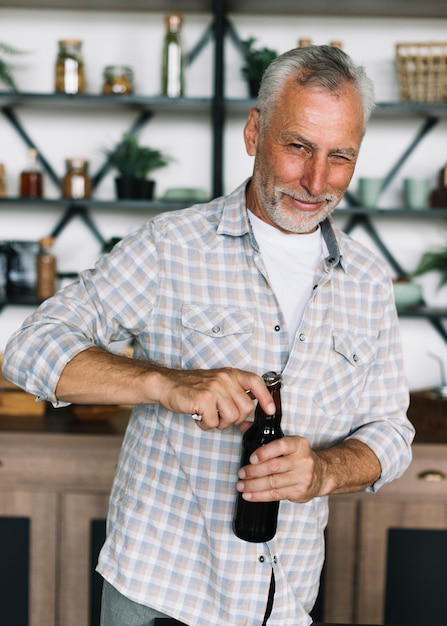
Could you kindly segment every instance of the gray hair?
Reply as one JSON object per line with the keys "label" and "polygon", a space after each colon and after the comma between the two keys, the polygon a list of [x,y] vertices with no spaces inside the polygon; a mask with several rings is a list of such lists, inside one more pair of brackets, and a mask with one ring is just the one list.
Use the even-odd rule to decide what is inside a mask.
{"label": "gray hair", "polygon": [[364,118],[364,132],[374,107],[374,88],[372,80],[367,76],[363,67],[355,65],[352,59],[341,49],[326,45],[318,46],[312,45],[290,50],[277,57],[268,67],[263,76],[256,104],[256,108],[261,112],[260,121],[262,133],[269,121],[271,112],[274,111],[276,102],[286,80],[295,74],[297,83],[303,86],[317,85],[331,92],[336,92],[347,82],[357,88],[363,104]]}

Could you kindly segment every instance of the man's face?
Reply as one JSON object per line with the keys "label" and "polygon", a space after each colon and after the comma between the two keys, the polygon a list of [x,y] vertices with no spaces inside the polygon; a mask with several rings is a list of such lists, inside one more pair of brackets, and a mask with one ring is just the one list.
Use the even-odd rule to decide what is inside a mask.
{"label": "man's face", "polygon": [[261,219],[285,232],[306,233],[314,231],[319,223],[332,212],[341,199],[348,186],[353,174],[363,134],[363,109],[361,99],[356,89],[348,83],[339,93],[334,94],[316,86],[302,88],[291,78],[285,86],[263,136],[259,132],[259,112],[255,109],[251,110],[244,132],[245,141],[248,154],[255,157],[253,176],[247,195],[247,207]]}

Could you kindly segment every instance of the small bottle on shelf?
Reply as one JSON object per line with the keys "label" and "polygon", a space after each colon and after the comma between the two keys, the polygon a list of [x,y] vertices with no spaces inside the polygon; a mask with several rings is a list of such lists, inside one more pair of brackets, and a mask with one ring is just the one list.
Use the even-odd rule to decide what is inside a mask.
{"label": "small bottle on shelf", "polygon": [[298,47],[306,47],[312,45],[312,40],[309,38],[300,38],[298,41]]}
{"label": "small bottle on shelf", "polygon": [[36,265],[37,275],[37,282],[36,293],[39,300],[44,300],[54,295],[56,284],[56,260],[52,250],[54,242],[54,238],[50,236],[41,239],[39,243],[40,245],[40,249],[37,255]]}
{"label": "small bottle on shelf", "polygon": [[38,162],[38,154],[36,149],[30,148],[28,151],[28,163],[25,169],[20,173],[19,194],[21,198],[43,198],[43,175]]}
{"label": "small bottle on shelf", "polygon": [[337,40],[332,40],[334,41],[330,41],[329,45],[336,48],[343,49],[343,44],[342,42]]}
{"label": "small bottle on shelf", "polygon": [[166,32],[163,47],[161,93],[166,96],[176,98],[184,95],[184,84],[183,57],[181,41],[181,37],[182,17],[178,14],[168,14],[165,19],[166,25]]}
{"label": "small bottle on shelf", "polygon": [[2,163],[0,163],[0,197],[5,197],[7,194],[7,187],[6,176],[5,165]]}

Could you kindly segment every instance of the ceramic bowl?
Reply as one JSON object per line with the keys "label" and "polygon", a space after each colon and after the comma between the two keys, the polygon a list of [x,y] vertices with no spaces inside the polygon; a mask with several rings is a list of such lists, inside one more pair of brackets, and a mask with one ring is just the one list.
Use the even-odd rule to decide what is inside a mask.
{"label": "ceramic bowl", "polygon": [[208,200],[207,194],[204,190],[197,188],[171,188],[167,189],[162,199],[166,201],[191,202],[204,202]]}
{"label": "ceramic bowl", "polygon": [[415,306],[421,303],[422,299],[422,289],[420,285],[412,282],[395,282],[393,285],[396,305],[398,309]]}

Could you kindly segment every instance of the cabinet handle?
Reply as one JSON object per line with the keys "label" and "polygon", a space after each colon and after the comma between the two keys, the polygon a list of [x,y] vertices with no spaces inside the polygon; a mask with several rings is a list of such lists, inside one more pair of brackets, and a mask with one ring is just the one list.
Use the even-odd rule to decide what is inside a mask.
{"label": "cabinet handle", "polygon": [[427,470],[423,471],[418,474],[418,479],[423,480],[427,482],[438,482],[442,481],[446,479],[446,474],[440,470],[436,470],[430,469],[432,470]]}

